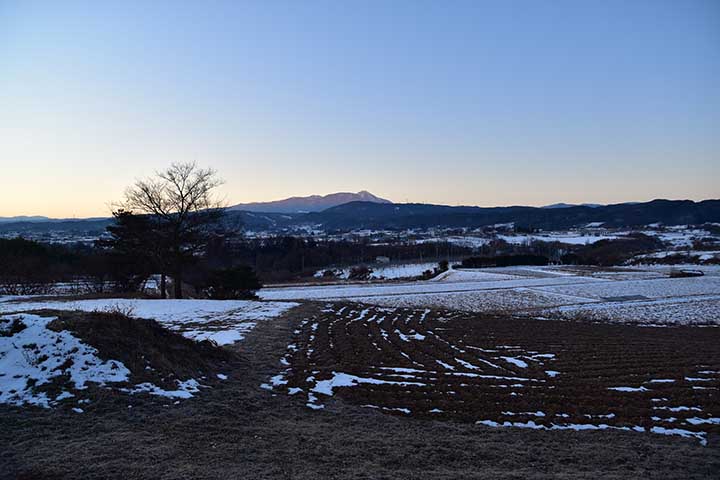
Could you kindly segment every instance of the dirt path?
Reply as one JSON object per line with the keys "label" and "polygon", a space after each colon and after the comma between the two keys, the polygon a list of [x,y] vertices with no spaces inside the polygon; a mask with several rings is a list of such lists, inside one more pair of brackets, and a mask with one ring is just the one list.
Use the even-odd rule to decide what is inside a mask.
{"label": "dirt path", "polygon": [[441,479],[478,478],[714,478],[720,470],[720,448],[700,446],[693,440],[618,432],[552,432],[488,428],[471,424],[402,418],[334,402],[324,411],[309,410],[300,399],[274,394],[258,387],[279,371],[279,361],[299,321],[317,313],[319,306],[308,303],[276,321],[261,322],[237,348],[243,360],[233,367],[226,383],[178,405],[158,400],[118,395],[105,398],[79,415],[69,411],[21,410],[5,407],[0,408],[0,478],[39,479],[72,478],[121,478],[200,479],[333,478],[370,479],[393,478]]}

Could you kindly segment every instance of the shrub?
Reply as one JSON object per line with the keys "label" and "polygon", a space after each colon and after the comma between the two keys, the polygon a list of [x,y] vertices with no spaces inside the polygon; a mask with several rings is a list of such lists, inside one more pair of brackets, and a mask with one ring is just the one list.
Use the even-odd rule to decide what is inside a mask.
{"label": "shrub", "polygon": [[432,270],[428,269],[428,270],[423,271],[420,277],[425,280],[433,278],[436,274],[434,270]]}
{"label": "shrub", "polygon": [[215,299],[253,299],[257,298],[255,292],[262,287],[260,282],[253,269],[248,266],[239,266],[212,271],[208,276],[207,282],[203,291],[208,298]]}
{"label": "shrub", "polygon": [[449,264],[447,260],[441,260],[436,267],[431,270],[430,269],[426,270],[421,274],[421,278],[426,280],[433,278],[442,273],[448,270]]}
{"label": "shrub", "polygon": [[544,266],[549,264],[549,260],[547,256],[525,254],[527,255],[503,255],[491,257],[470,257],[462,260],[461,267],[465,268],[500,267],[522,265]]}
{"label": "shrub", "polygon": [[352,280],[369,280],[373,270],[366,266],[362,265],[361,266],[353,267],[349,273],[348,278]]}
{"label": "shrub", "polygon": [[18,318],[10,319],[0,318],[0,337],[11,337],[17,333],[25,329],[26,325]]}

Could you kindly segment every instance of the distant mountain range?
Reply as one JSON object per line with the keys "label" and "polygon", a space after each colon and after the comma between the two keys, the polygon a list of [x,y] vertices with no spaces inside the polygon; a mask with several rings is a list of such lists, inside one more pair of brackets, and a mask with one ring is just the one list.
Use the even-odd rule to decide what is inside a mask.
{"label": "distant mountain range", "polygon": [[271,213],[284,213],[288,214],[316,212],[351,202],[357,201],[390,204],[390,201],[376,196],[366,191],[361,191],[356,193],[342,192],[329,194],[324,196],[316,195],[301,197],[292,197],[277,201],[248,203],[235,205],[229,208],[230,211],[241,211]]}
{"label": "distant mountain range", "polygon": [[14,216],[12,217],[0,217],[0,224],[5,223],[16,223],[23,222],[32,223],[51,222],[55,223],[60,222],[89,221],[104,220],[110,217],[101,217],[83,218],[79,219],[75,218],[74,219],[64,218],[65,219],[52,218],[44,216]]}
{"label": "distant mountain range", "polygon": [[556,203],[555,204],[547,205],[540,208],[544,208],[547,209],[568,208],[572,207],[583,206],[593,208],[604,206],[601,204],[596,204],[588,203],[578,204]]}
{"label": "distant mountain range", "polygon": [[36,222],[51,221],[50,217],[40,216],[16,216],[12,217],[0,217],[0,223],[19,222]]}
{"label": "distant mountain range", "polygon": [[545,208],[518,206],[506,207],[462,207],[422,204],[376,204],[364,202],[354,202],[331,208],[321,212],[306,215],[303,221],[322,225],[325,229],[370,228],[399,228],[424,228],[431,227],[472,228],[512,222],[519,226],[549,230],[582,227],[591,223],[600,223],[607,227],[632,227],[660,223],[666,225],[700,224],[708,222],[720,222],[720,200],[708,200],[697,202],[686,200],[655,200],[644,203],[628,203],[592,207],[586,206],[570,206],[563,208]]}
{"label": "distant mountain range", "polygon": [[[606,227],[629,228],[655,224],[672,225],[701,224],[709,222],[720,222],[720,200],[706,200],[698,202],[687,200],[654,200],[650,202],[592,206],[567,206],[552,208],[518,206],[489,208],[424,204],[394,204],[365,192],[356,194],[335,194],[323,197],[318,196],[233,207],[227,212],[227,221],[235,225],[240,223],[249,231],[291,232],[297,228],[311,227],[328,231],[345,231],[355,229],[404,229],[438,227],[449,228],[474,228],[498,224],[514,223],[518,227],[558,230],[595,224]],[[80,220],[29,220],[0,223],[0,235],[32,235],[40,238],[75,235],[85,238],[101,234],[113,221],[112,217]],[[321,199],[333,203],[344,195],[372,197],[372,201],[353,201],[317,211],[303,212],[312,209],[320,209]],[[274,207],[275,211],[261,210]],[[252,212],[248,208],[259,209]]]}

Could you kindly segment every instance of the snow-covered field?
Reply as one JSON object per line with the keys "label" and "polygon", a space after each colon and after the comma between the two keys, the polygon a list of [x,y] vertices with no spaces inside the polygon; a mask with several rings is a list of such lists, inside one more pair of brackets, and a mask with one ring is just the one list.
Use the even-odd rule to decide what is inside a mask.
{"label": "snow-covered field", "polygon": [[575,318],[580,317],[598,321],[629,322],[653,325],[680,324],[720,324],[720,295],[710,295],[706,296],[670,298],[645,301],[619,302],[602,302],[573,305],[552,308],[539,312],[542,316],[552,318]]}
{"label": "snow-covered field", "polygon": [[576,267],[551,267],[516,267],[449,271],[430,281],[387,284],[359,285],[337,285],[273,288],[261,290],[263,299],[274,300],[308,299],[317,300],[349,300],[384,306],[435,307],[480,312],[504,312],[535,315],[542,317],[574,317],[587,313],[589,317],[601,320],[663,324],[705,323],[720,324],[720,266],[691,267],[705,271],[705,276],[690,278],[667,278],[672,267],[653,266],[618,269],[600,269]]}
{"label": "snow-covered field", "polygon": [[[277,317],[296,305],[292,302],[267,302],[236,300],[170,300],[124,299],[119,298],[63,301],[4,301],[0,297],[0,314],[14,312],[48,309],[53,310],[76,310],[88,312],[97,311],[118,311],[140,318],[154,319],[170,329],[181,333],[186,337],[198,340],[211,340],[220,345],[230,344],[242,339],[246,333],[254,327],[257,322]],[[9,296],[4,299],[13,300]]]}

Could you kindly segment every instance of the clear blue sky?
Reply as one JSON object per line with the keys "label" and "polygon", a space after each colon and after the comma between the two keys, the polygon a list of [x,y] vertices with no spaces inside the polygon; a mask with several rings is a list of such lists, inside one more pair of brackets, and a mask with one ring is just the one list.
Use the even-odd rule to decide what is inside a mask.
{"label": "clear blue sky", "polygon": [[397,1],[128,1],[0,1],[0,215],[35,214],[66,216],[107,215],[109,202],[120,198],[126,184],[174,161],[193,161],[216,168],[226,181],[222,193],[230,203],[275,199],[288,196],[366,189],[394,200],[477,205],[542,204],[558,202],[616,202],[657,198],[720,198],[720,1],[663,0],[583,1]]}

